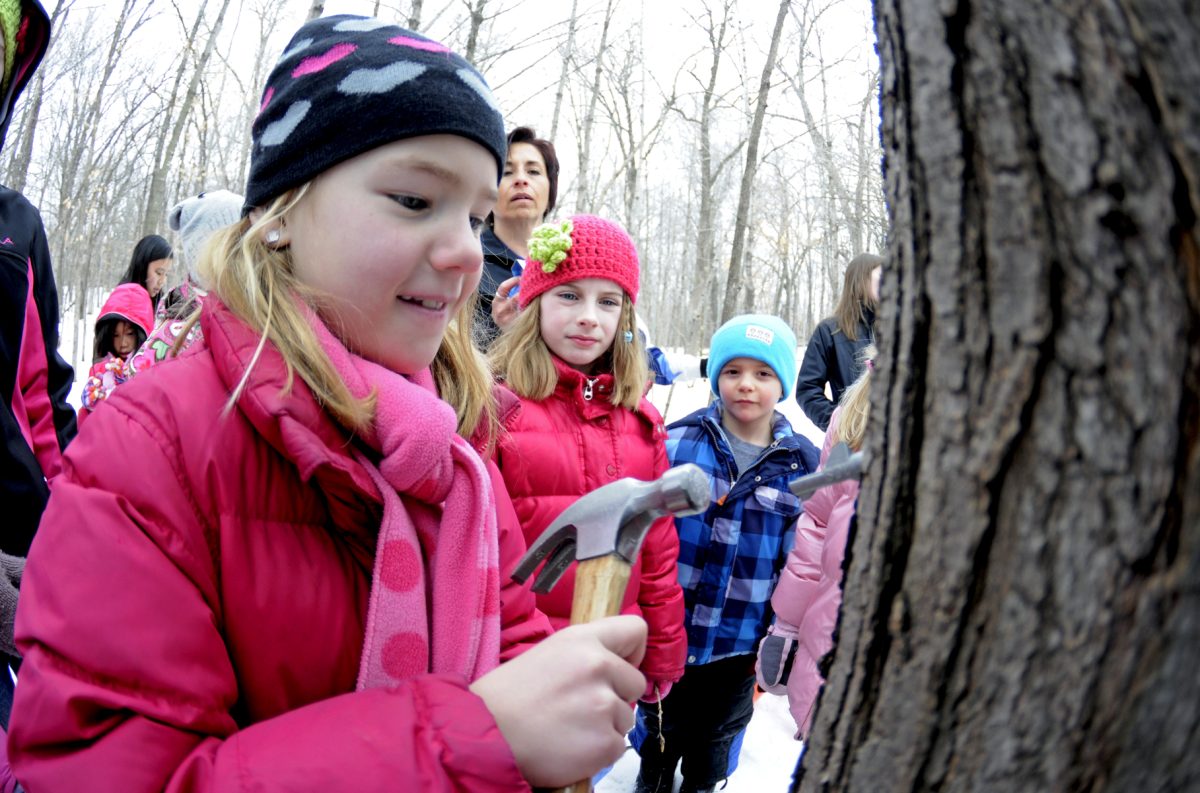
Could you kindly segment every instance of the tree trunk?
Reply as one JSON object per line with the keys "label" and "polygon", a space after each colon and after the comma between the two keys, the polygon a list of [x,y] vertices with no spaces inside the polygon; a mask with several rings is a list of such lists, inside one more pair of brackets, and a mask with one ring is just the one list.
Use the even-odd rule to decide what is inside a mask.
{"label": "tree trunk", "polygon": [[1200,502],[1200,252],[1196,240],[1200,198],[1200,15],[1193,0],[965,0],[945,5],[916,0],[876,0],[888,204],[892,227],[879,330],[881,345],[858,527],[850,549],[839,639],[807,753],[802,791],[1179,791],[1200,789]]}
{"label": "tree trunk", "polygon": [[323,0],[313,0],[310,5],[309,9],[305,20],[310,21],[321,17],[324,11],[324,4]]}
{"label": "tree trunk", "polygon": [[556,87],[550,131],[548,139],[552,141],[556,138],[562,102],[570,69],[570,64],[574,57],[575,37],[578,18],[578,0],[572,0],[572,5],[568,23],[567,37],[562,54],[562,61],[559,80]]}
{"label": "tree trunk", "polygon": [[[175,95],[173,91],[164,123],[164,135],[160,137],[155,162],[155,166],[141,224],[143,236],[157,232],[162,226],[166,211],[165,190],[167,172],[175,165],[175,155],[197,93],[199,84],[215,46],[230,0],[223,0],[215,22],[207,38],[203,51],[196,62],[177,116],[172,120],[170,115],[174,105]],[[203,3],[197,13],[197,18],[188,39],[187,48],[189,52],[194,50],[197,35],[204,18],[205,8]],[[186,58],[181,60],[175,83],[177,89],[186,65]]]}
{"label": "tree trunk", "polygon": [[485,17],[485,12],[488,0],[466,0],[469,20],[469,30],[467,43],[465,48],[464,57],[469,63],[476,64],[476,52],[478,45],[480,33]]}
{"label": "tree trunk", "polygon": [[578,146],[578,162],[576,212],[593,212],[594,197],[591,192],[589,169],[591,165],[595,112],[599,94],[604,60],[607,54],[608,36],[614,11],[614,0],[608,0],[606,7],[599,44],[596,51],[594,72],[590,91],[587,100],[587,106]]}
{"label": "tree trunk", "polygon": [[719,323],[722,324],[737,313],[738,297],[741,286],[741,275],[743,252],[749,218],[751,194],[757,166],[759,143],[768,100],[772,75],[774,71],[784,22],[790,5],[790,0],[781,0],[778,10],[768,55],[761,77],[752,124],[747,144],[746,163],[741,182],[730,261],[729,274]]}
{"label": "tree trunk", "polygon": [[410,30],[419,31],[421,22],[423,0],[413,0],[410,4],[410,10],[407,22],[407,26]]}

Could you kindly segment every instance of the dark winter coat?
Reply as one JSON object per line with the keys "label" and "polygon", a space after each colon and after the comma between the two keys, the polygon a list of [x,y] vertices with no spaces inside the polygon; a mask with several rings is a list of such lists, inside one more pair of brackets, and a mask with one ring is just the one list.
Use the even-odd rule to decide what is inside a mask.
{"label": "dark winter coat", "polygon": [[480,282],[477,290],[479,299],[476,308],[476,316],[474,332],[477,345],[485,351],[500,333],[491,315],[492,302],[500,283],[518,273],[513,273],[513,265],[522,262],[522,258],[498,238],[491,227],[486,227],[480,237],[484,256],[484,266]]}
{"label": "dark winter coat", "polygon": [[[17,627],[18,647],[24,654],[9,740],[10,757],[21,783],[33,791],[338,791],[499,791],[528,789],[487,706],[458,677],[422,675],[391,688],[355,691],[382,507],[375,484],[354,457],[351,442],[298,377],[286,392],[287,373],[277,349],[267,343],[242,396],[228,414],[225,406],[260,338],[211,295],[202,314],[204,340],[150,376],[134,378],[113,394],[69,451],[24,575]],[[501,589],[501,659],[508,659],[549,634],[549,626],[525,590],[506,582]],[[490,466],[497,497],[501,570],[510,569],[525,548],[494,466]]]}
{"label": "dark winter coat", "polygon": [[[858,356],[864,348],[873,343],[874,312],[867,310],[865,323],[859,326],[856,340],[851,340],[839,329],[835,318],[827,318],[819,323],[808,343],[798,377],[795,397],[807,417],[823,431],[827,430],[831,416],[843,393],[857,378],[863,369]],[[830,385],[832,399],[825,396],[825,383]]]}
{"label": "dark winter coat", "polygon": [[74,372],[58,354],[58,299],[45,233],[38,212],[18,193],[0,186],[0,395],[0,426],[3,432],[4,449],[0,456],[0,501],[4,510],[4,530],[0,532],[0,551],[23,557],[28,550],[50,492],[49,484],[61,471],[61,454],[77,430],[74,410],[66,403]]}
{"label": "dark winter coat", "polygon": [[[521,399],[521,408],[506,424],[495,455],[528,543],[535,541],[554,518],[581,496],[624,476],[647,480],[658,477],[669,468],[664,446],[665,428],[658,412],[644,397],[637,412],[611,404],[612,374],[588,378],[555,358],[560,378],[554,392],[544,400]],[[683,595],[675,576],[679,545],[670,517],[664,517],[652,525],[632,570],[621,613],[642,615],[649,627],[647,649],[640,669],[653,682],[675,682],[683,674],[686,644],[683,620]],[[569,623],[575,571],[573,564],[550,593],[537,596],[538,606],[558,629]]]}
{"label": "dark winter coat", "polygon": [[[38,212],[19,192],[0,186],[0,426],[4,447],[0,452],[0,500],[4,513],[3,529],[0,533],[0,550],[16,556],[25,556],[49,496],[49,482],[60,472],[62,451],[76,433],[75,413],[66,400],[74,379],[72,369],[57,353],[59,312],[58,297],[44,228]],[[16,38],[9,84],[0,104],[0,142],[2,146],[17,98],[30,80],[47,47],[50,34],[48,17],[36,3],[21,3],[20,33]]]}

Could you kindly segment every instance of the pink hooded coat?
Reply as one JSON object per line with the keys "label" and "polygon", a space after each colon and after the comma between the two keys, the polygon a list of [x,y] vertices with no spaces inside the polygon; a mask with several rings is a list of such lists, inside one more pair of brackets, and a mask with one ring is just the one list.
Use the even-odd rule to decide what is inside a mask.
{"label": "pink hooded coat", "polygon": [[[797,738],[805,738],[809,731],[817,698],[824,680],[818,668],[819,661],[831,648],[841,600],[842,565],[844,558],[849,526],[852,518],[859,487],[857,480],[848,480],[820,489],[804,502],[804,511],[797,522],[793,545],[772,598],[776,619],[771,631],[797,640],[798,646],[787,684],[790,711],[798,727]],[[828,458],[840,416],[839,408],[833,415],[821,455],[822,466]]]}
{"label": "pink hooded coat", "polygon": [[[151,376],[134,378],[115,393],[71,448],[25,569],[16,634],[24,658],[11,723],[9,754],[21,784],[33,791],[334,791],[503,791],[528,789],[492,716],[462,677],[423,674],[389,688],[355,691],[382,506],[374,484],[352,453],[351,442],[298,377],[287,392],[283,358],[267,343],[235,408],[224,409],[258,343],[258,335],[211,297],[203,313],[204,341]],[[528,592],[502,580],[500,659],[512,658],[550,633]],[[510,569],[525,548],[521,532],[495,468],[489,466],[499,509],[500,570]]]}

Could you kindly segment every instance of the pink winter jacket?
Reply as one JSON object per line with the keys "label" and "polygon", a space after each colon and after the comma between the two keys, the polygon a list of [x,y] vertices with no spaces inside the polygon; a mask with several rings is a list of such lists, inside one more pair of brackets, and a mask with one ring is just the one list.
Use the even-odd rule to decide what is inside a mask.
{"label": "pink winter jacket", "polygon": [[[254,352],[259,337],[212,297],[203,312],[205,342],[117,390],[69,451],[25,570],[16,641],[24,656],[7,745],[17,777],[31,791],[367,791],[505,791],[528,789],[492,716],[464,679],[426,674],[390,689],[355,691],[381,506],[370,477],[353,459],[351,443],[298,378],[286,394],[284,361],[268,343],[242,397],[228,415],[223,410]],[[549,634],[549,626],[526,590],[501,585],[501,659],[509,659]],[[508,570],[524,550],[523,539],[501,485],[496,493],[500,511],[500,565]]]}
{"label": "pink winter jacket", "polygon": [[[842,566],[849,528],[859,488],[857,480],[847,480],[818,490],[804,502],[804,511],[797,522],[793,545],[772,598],[776,619],[771,631],[794,639],[799,644],[786,685],[790,710],[798,728],[796,738],[805,738],[810,730],[814,707],[824,679],[818,669],[818,662],[830,650],[841,601]],[[832,448],[840,413],[840,407],[832,416],[820,461],[823,466]]]}
{"label": "pink winter jacket", "polygon": [[[664,444],[665,429],[658,411],[644,398],[637,412],[610,404],[613,375],[605,374],[592,378],[591,398],[587,398],[587,377],[554,358],[560,380],[551,395],[543,400],[521,399],[520,410],[507,420],[495,454],[528,544],[532,544],[555,517],[579,497],[607,483],[627,476],[647,480],[660,476],[669,466]],[[648,625],[647,647],[641,667],[651,686],[676,682],[683,674],[686,655],[683,596],[677,577],[679,542],[671,517],[664,517],[652,525],[632,570],[621,612],[643,616]],[[557,630],[569,623],[576,566],[572,565],[549,594],[537,595],[537,604]]]}

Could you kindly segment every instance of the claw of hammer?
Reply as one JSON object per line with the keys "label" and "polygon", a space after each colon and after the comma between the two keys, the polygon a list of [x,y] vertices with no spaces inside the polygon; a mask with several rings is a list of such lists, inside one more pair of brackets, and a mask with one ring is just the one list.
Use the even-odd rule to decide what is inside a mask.
{"label": "claw of hammer", "polygon": [[586,494],[563,511],[531,546],[512,572],[512,578],[520,582],[527,580],[543,560],[549,558],[536,578],[532,588],[534,592],[547,593],[553,588],[572,561],[590,559],[615,554],[630,565],[635,561],[648,529],[655,520],[666,514],[686,515],[702,511],[707,507],[710,499],[708,479],[694,463],[671,468],[657,480],[645,481],[629,478],[618,480]]}

